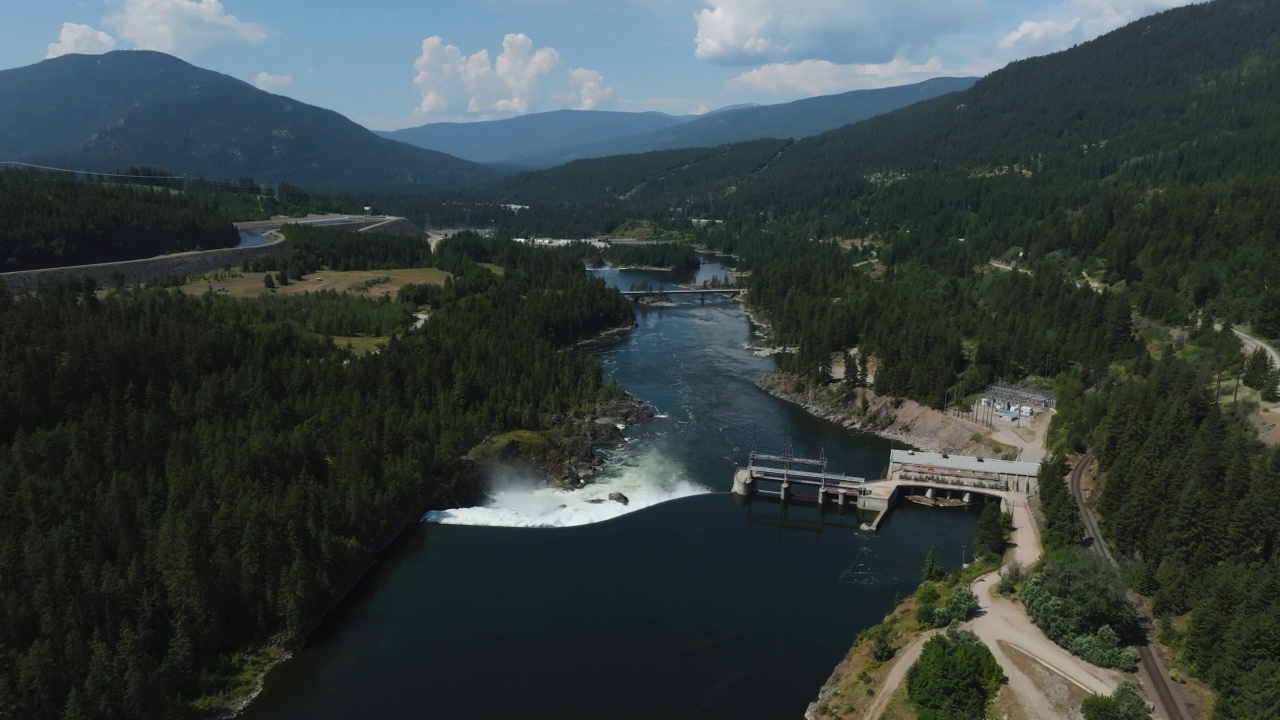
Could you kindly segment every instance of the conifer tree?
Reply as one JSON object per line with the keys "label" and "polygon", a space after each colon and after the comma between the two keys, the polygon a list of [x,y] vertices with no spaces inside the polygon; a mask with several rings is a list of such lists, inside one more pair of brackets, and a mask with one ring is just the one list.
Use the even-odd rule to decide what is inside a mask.
{"label": "conifer tree", "polygon": [[931,545],[925,557],[921,575],[923,581],[936,581],[941,579],[945,576],[945,572],[940,564],[934,547]]}

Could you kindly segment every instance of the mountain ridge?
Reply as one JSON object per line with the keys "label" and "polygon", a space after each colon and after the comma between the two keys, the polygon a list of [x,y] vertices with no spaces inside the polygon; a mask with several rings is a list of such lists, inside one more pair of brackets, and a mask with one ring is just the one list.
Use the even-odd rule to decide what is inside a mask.
{"label": "mountain ridge", "polygon": [[0,73],[0,96],[9,101],[0,110],[0,158],[93,171],[108,171],[131,166],[159,167],[171,172],[231,180],[245,175],[266,183],[287,182],[316,189],[335,191],[355,189],[413,190],[457,188],[494,178],[495,171],[478,164],[382,138],[337,113],[257,89],[240,80],[192,65],[162,52],[128,50],[98,56],[68,55]]}
{"label": "mountain ridge", "polygon": [[723,108],[683,124],[645,134],[582,147],[574,154],[531,158],[533,166],[551,166],[574,160],[656,151],[705,147],[767,139],[801,139],[818,135],[923,101],[969,88],[979,79],[972,77],[955,78],[941,77],[912,84],[805,98],[787,103]]}
{"label": "mountain ridge", "polygon": [[542,113],[527,114],[501,120],[466,123],[442,122],[394,131],[376,132],[380,136],[482,163],[509,164],[524,157],[530,142],[543,143],[542,153],[565,152],[584,144],[614,140],[624,136],[654,131],[691,121],[692,117],[673,116],[657,112],[634,113],[605,111],[558,110]]}
{"label": "mountain ridge", "polygon": [[720,108],[700,116],[672,116],[659,113],[624,113],[608,111],[556,111],[530,114],[502,120],[467,123],[435,123],[399,131],[381,132],[382,136],[484,163],[532,169],[548,168],[581,159],[655,151],[714,146],[764,139],[795,139],[815,135],[917,102],[970,87],[977,79],[943,77],[900,86],[818,96],[772,105],[743,104]]}

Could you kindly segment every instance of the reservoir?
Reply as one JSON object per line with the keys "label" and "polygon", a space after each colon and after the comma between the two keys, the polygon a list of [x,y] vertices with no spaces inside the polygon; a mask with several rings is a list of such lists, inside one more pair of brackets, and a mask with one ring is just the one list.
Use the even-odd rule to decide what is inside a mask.
{"label": "reservoir", "polygon": [[[789,441],[796,455],[827,455],[832,470],[870,478],[883,477],[891,444],[818,419],[755,388],[754,380],[774,368],[774,360],[751,351],[752,325],[736,301],[694,295],[677,299],[678,308],[637,308],[637,328],[592,348],[607,373],[656,408],[657,420],[624,430],[630,442],[610,455],[611,465],[588,488],[574,493],[546,490],[527,477],[494,478],[486,506],[430,515],[427,522],[409,529],[294,657],[274,669],[244,717],[256,720],[374,717],[625,719],[672,718],[798,718],[862,629],[880,621],[898,595],[913,591],[926,550],[933,545],[946,568],[958,567],[965,545],[971,546],[977,511],[900,505],[876,535],[860,531],[857,513],[757,501],[743,505],[729,494],[734,467],[745,464],[753,443],[762,451],[777,452]],[[638,283],[670,287],[728,275],[732,259],[706,257],[698,272],[598,271],[608,283],[625,290]],[[588,502],[616,491],[627,494],[631,505]]]}

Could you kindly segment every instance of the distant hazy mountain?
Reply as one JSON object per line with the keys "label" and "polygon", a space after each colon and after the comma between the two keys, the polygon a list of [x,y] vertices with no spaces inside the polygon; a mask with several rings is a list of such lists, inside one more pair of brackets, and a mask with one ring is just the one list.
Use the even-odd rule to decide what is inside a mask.
{"label": "distant hazy mountain", "polygon": [[655,112],[634,113],[622,112],[563,110],[530,114],[502,120],[465,123],[442,122],[396,131],[377,133],[384,137],[481,163],[507,163],[530,157],[564,153],[584,145],[603,142],[664,129],[690,121],[694,116],[677,117]]}
{"label": "distant hazy mountain", "polygon": [[474,163],[382,138],[334,112],[258,90],[242,81],[194,66],[165,54],[142,51],[118,51],[99,56],[67,55],[22,68],[0,71],[0,160],[18,160],[78,169],[103,171],[145,165],[181,174],[227,179],[249,176],[263,183],[286,181],[310,188],[404,190],[454,188],[490,179],[494,171]]}
{"label": "distant hazy mountain", "polygon": [[764,106],[752,104],[728,106],[700,116],[672,116],[655,112],[557,111],[531,114],[503,120],[466,123],[436,123],[410,129],[378,133],[385,137],[479,162],[522,168],[546,168],[579,159],[671,149],[705,147],[766,138],[802,138],[822,133],[940,95],[970,88],[977,78],[937,78],[917,84],[810,98],[784,104]]}
{"label": "distant hazy mountain", "polygon": [[672,127],[604,142],[583,145],[569,152],[523,158],[523,164],[535,167],[549,167],[578,159],[640,153],[658,150],[704,147],[769,138],[778,139],[810,137],[948,93],[967,90],[978,78],[962,78],[937,78],[909,85],[815,97],[778,105],[729,107]]}

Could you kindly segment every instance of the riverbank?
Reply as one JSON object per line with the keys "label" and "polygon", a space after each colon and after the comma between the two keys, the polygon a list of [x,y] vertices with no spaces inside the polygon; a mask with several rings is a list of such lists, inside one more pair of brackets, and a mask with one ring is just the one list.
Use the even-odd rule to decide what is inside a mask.
{"label": "riverbank", "polygon": [[463,459],[475,462],[478,471],[487,477],[511,472],[521,476],[534,476],[552,487],[569,490],[579,489],[604,469],[606,462],[596,449],[617,447],[625,443],[621,428],[650,420],[654,417],[652,409],[642,400],[629,394],[620,399],[599,402],[590,410],[561,415],[544,415],[539,418],[539,429],[515,431],[488,438],[470,451]]}
{"label": "riverbank", "polygon": [[879,395],[869,388],[850,388],[838,383],[830,385],[810,385],[793,375],[777,370],[756,380],[758,387],[773,396],[798,405],[811,414],[841,425],[849,430],[870,433],[928,452],[961,454],[995,459],[1004,458],[1017,449],[985,436],[986,428],[978,424],[905,399]]}
{"label": "riverbank", "polygon": [[[549,486],[569,490],[581,489],[607,465],[597,450],[624,444],[621,428],[650,420],[654,417],[652,409],[642,400],[629,394],[619,399],[600,401],[591,409],[563,415],[544,415],[539,418],[540,430],[512,432],[484,441],[465,458],[473,461],[468,472],[477,488],[483,487],[486,477],[503,467],[514,468],[525,475],[538,477]],[[277,642],[237,654],[226,670],[228,689],[221,694],[197,700],[192,706],[205,720],[229,720],[246,712],[262,691],[266,677],[275,667],[291,659],[296,650],[306,645],[312,633],[360,587],[383,560],[382,556],[410,526],[417,524],[428,511],[423,510],[398,517],[370,547],[370,560],[341,584],[340,589],[302,635],[287,643]],[[462,507],[471,502],[463,500],[456,507]]]}

